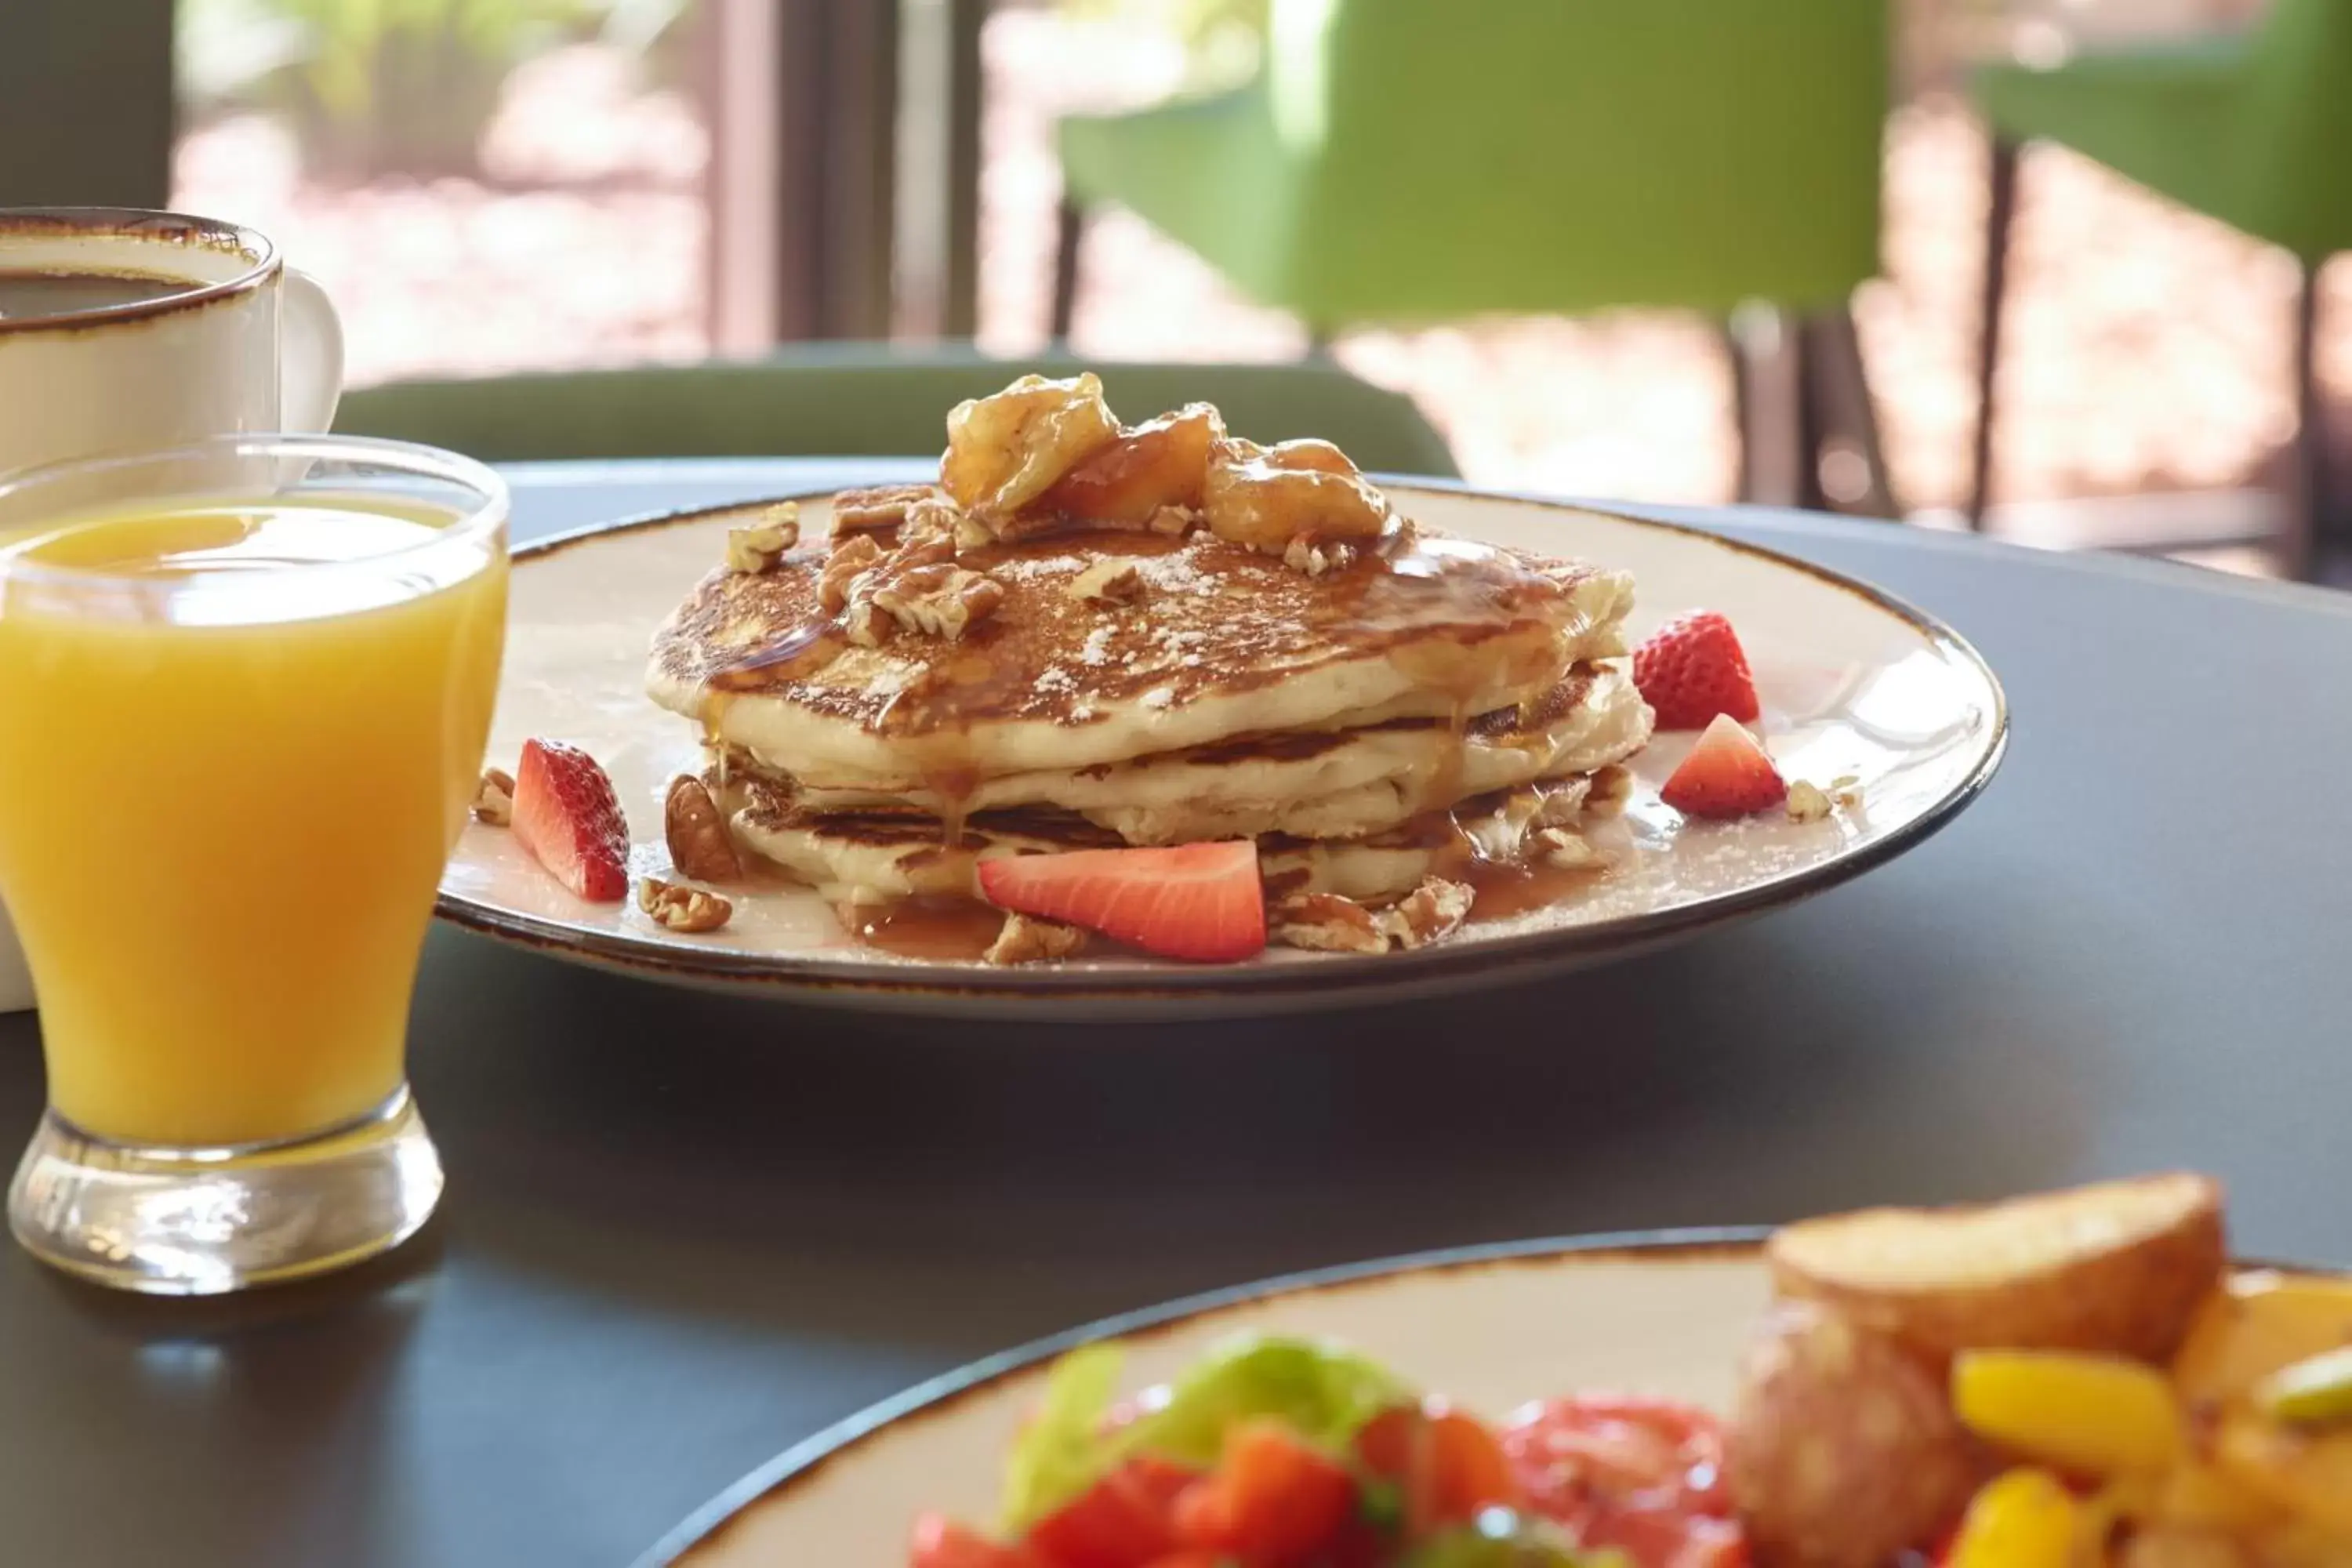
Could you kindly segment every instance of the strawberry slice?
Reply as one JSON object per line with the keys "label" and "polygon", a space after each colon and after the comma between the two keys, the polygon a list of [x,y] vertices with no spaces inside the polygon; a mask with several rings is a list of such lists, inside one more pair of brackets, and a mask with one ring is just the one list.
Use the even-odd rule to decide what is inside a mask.
{"label": "strawberry slice", "polygon": [[1660,790],[1664,803],[1689,816],[1734,818],[1770,809],[1785,802],[1788,787],[1759,740],[1729,715],[1720,715],[1709,723],[1694,748]]}
{"label": "strawberry slice", "polygon": [[1640,646],[1633,654],[1633,678],[1638,689],[1654,710],[1659,730],[1698,730],[1723,713],[1743,723],[1756,720],[1760,709],[1746,655],[1727,618],[1713,611],[1695,611],[1671,620]]}
{"label": "strawberry slice", "polygon": [[984,897],[1003,909],[1084,926],[1162,957],[1230,963],[1261,952],[1267,942],[1264,901],[1255,844],[1243,840],[1157,847],[1087,850],[985,859],[978,867]]}
{"label": "strawberry slice", "polygon": [[532,739],[524,743],[513,793],[511,831],[532,856],[576,896],[593,902],[617,902],[626,897],[628,835],[625,821],[609,777],[588,752],[562,742]]}

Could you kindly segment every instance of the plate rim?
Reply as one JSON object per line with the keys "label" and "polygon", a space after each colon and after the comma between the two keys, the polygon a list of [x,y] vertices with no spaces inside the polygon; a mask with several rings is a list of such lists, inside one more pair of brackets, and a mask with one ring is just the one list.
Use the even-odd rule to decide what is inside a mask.
{"label": "plate rim", "polygon": [[1461,1245],[1305,1269],[1192,1293],[1058,1331],[963,1363],[860,1409],[782,1450],[698,1506],[632,1563],[632,1568],[668,1568],[746,1509],[908,1419],[938,1411],[1088,1342],[1150,1334],[1255,1304],[1407,1276],[1524,1262],[1725,1261],[1760,1258],[1770,1225],[1641,1228]]}
{"label": "plate rim", "polygon": [[[1980,795],[2004,762],[2011,736],[2008,693],[1979,649],[1942,618],[1864,579],[1701,527],[1601,506],[1463,487],[1383,480],[1390,492],[1480,500],[1589,516],[1675,534],[1793,572],[1855,597],[1907,626],[1930,646],[1972,669],[1992,694],[1990,731],[1969,774],[1919,816],[1877,840],[1757,883],[1662,911],[1633,912],[1581,924],[1386,954],[1319,954],[1305,964],[1171,966],[1126,973],[855,963],[734,950],[650,944],[626,936],[575,929],[439,888],[434,915],[454,926],[557,956],[661,980],[780,991],[812,999],[939,1002],[959,1005],[1210,1003],[1279,1008],[1327,1001],[1334,991],[1369,1001],[1382,994],[1622,956],[1689,933],[1795,904],[1872,871],[1938,833]],[[584,525],[533,540],[510,552],[518,565],[612,536],[674,526],[786,502],[828,501],[838,490],[828,489],[646,512]]]}

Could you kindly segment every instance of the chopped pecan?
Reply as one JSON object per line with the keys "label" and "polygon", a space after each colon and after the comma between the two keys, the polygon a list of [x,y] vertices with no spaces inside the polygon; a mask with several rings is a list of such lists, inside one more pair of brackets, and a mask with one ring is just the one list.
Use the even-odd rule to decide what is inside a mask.
{"label": "chopped pecan", "polygon": [[1352,547],[1342,543],[1318,544],[1303,534],[1292,537],[1283,552],[1285,564],[1311,577],[1319,576],[1328,570],[1346,567],[1353,559]]}
{"label": "chopped pecan", "polygon": [[515,780],[503,770],[493,767],[483,771],[471,813],[478,821],[494,826],[509,826],[511,822]]}
{"label": "chopped pecan", "polygon": [[1583,812],[1595,818],[1612,817],[1621,815],[1630,801],[1633,782],[1631,771],[1620,764],[1609,764],[1590,774],[1590,787],[1583,803]]}
{"label": "chopped pecan", "polygon": [[641,910],[667,930],[683,933],[704,933],[719,929],[731,918],[732,903],[719,894],[646,877],[639,882],[637,901]]}
{"label": "chopped pecan", "polygon": [[873,590],[870,602],[910,631],[952,641],[961,639],[969,628],[991,614],[1003,599],[1003,587],[990,577],[942,562],[889,574]]}
{"label": "chopped pecan", "polygon": [[684,875],[696,880],[726,882],[741,876],[741,861],[719,810],[704,783],[691,774],[678,774],[670,782],[665,802],[665,833],[673,865]]}
{"label": "chopped pecan", "polygon": [[1466,921],[1475,894],[1469,885],[1430,876],[1414,891],[1380,913],[1380,925],[1397,948],[1411,951],[1450,936]]}
{"label": "chopped pecan", "polygon": [[836,548],[845,534],[895,529],[906,521],[910,507],[935,495],[934,488],[921,483],[845,489],[835,495],[832,504],[832,528]]}
{"label": "chopped pecan", "polygon": [[1312,951],[1376,953],[1387,951],[1390,939],[1371,912],[1352,900],[1335,894],[1306,891],[1277,899],[1268,910],[1268,941]]}
{"label": "chopped pecan", "polygon": [[833,551],[821,572],[819,583],[819,605],[827,615],[839,614],[850,600],[853,583],[863,573],[881,563],[886,552],[870,534],[856,534],[845,540],[836,538]]}
{"label": "chopped pecan", "polygon": [[851,601],[843,611],[844,631],[849,641],[857,646],[871,648],[879,647],[889,635],[896,621],[879,608],[873,598],[861,596]]}
{"label": "chopped pecan", "polygon": [[1544,783],[1538,785],[1541,802],[1533,818],[1539,826],[1564,828],[1572,826],[1582,813],[1593,787],[1589,777],[1576,776]]}
{"label": "chopped pecan", "polygon": [[1066,958],[1084,949],[1089,934],[1082,928],[1009,911],[998,936],[982,956],[989,964],[1006,966]]}
{"label": "chopped pecan", "polygon": [[754,575],[774,570],[786,552],[797,543],[799,536],[798,504],[788,500],[768,509],[755,523],[730,528],[727,534],[726,563],[730,570]]}
{"label": "chopped pecan", "polygon": [[1108,605],[1132,604],[1143,596],[1146,584],[1140,571],[1134,560],[1108,557],[1094,562],[1081,571],[1068,584],[1068,593],[1081,601]]}
{"label": "chopped pecan", "polygon": [[1557,826],[1539,829],[1535,837],[1536,847],[1544,863],[1559,869],[1573,869],[1596,865],[1601,857],[1580,835]]}

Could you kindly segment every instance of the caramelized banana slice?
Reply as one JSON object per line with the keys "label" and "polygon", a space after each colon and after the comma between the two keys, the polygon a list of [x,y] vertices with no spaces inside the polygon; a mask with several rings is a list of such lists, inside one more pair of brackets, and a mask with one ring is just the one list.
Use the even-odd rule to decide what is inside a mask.
{"label": "caramelized banana slice", "polygon": [[1005,518],[1040,495],[1089,456],[1118,438],[1119,426],[1104,400],[1100,380],[1090,372],[1067,380],[1049,380],[1034,374],[1023,375],[999,393],[959,404],[948,416],[949,444],[941,466],[941,485],[957,503],[982,521]]}
{"label": "caramelized banana slice", "polygon": [[1203,493],[1203,512],[1210,530],[1221,538],[1271,555],[1284,556],[1295,539],[1318,543],[1371,541],[1382,534],[1391,516],[1385,499],[1337,447],[1321,440],[1296,440],[1267,448],[1244,439],[1228,437],[1213,447]]}

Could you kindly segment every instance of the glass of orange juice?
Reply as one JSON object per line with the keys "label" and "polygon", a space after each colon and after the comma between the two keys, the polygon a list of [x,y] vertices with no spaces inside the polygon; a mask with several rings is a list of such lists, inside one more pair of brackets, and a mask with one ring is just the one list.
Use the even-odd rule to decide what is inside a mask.
{"label": "glass of orange juice", "polygon": [[47,1261],[108,1285],[156,1293],[210,1293],[335,1268],[395,1245],[425,1222],[441,1192],[442,1170],[404,1082],[404,1040],[412,986],[439,878],[478,787],[505,629],[507,489],[488,468],[432,448],[339,437],[261,435],[0,475],[0,892],[33,972],[48,1078],[48,1110],[10,1187],[9,1219],[18,1240]]}

